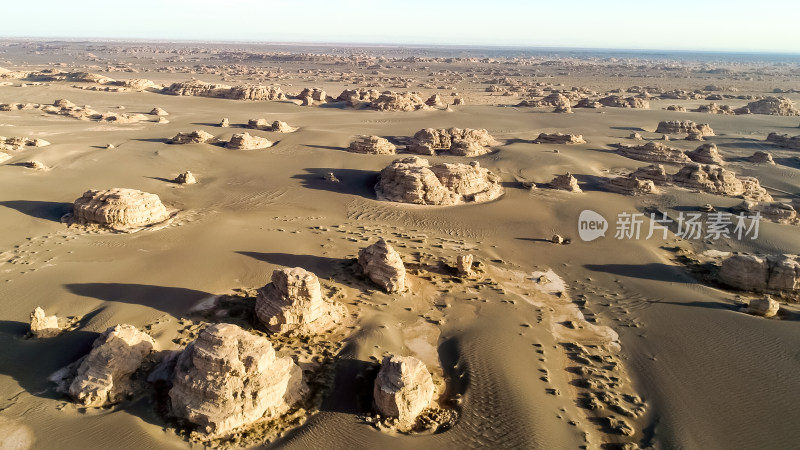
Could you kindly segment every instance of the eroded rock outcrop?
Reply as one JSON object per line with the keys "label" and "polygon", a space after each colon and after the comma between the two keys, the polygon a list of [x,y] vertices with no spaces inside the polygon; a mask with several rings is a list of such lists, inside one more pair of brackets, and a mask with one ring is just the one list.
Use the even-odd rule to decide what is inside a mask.
{"label": "eroded rock outcrop", "polygon": [[708,144],[703,144],[693,151],[687,152],[687,155],[692,161],[703,164],[707,164],[724,165],[724,161],[719,153],[717,146],[713,142]]}
{"label": "eroded rock outcrop", "polygon": [[624,97],[617,95],[611,95],[598,100],[603,106],[612,107],[633,108],[644,109],[648,109],[650,105],[648,101],[635,97]]}
{"label": "eroded rock outcrop", "polygon": [[406,289],[406,271],[399,253],[384,239],[382,238],[375,243],[360,250],[358,256],[358,263],[365,275],[371,280],[385,291],[389,293],[401,292]]}
{"label": "eroded rock outcrop", "polygon": [[735,110],[736,114],[759,114],[785,116],[796,116],[800,115],[800,110],[797,109],[792,101],[785,97],[777,97],[772,96],[748,103],[746,106]]}
{"label": "eroded rock outcrop", "polygon": [[255,309],[257,317],[272,333],[293,333],[306,335],[321,333],[329,330],[342,320],[344,311],[341,306],[323,298],[318,277],[314,274],[299,267],[275,270],[272,275],[272,281],[258,291]]}
{"label": "eroded rock outcrop", "polygon": [[669,147],[663,143],[651,141],[643,145],[636,145],[618,144],[618,153],[629,158],[641,161],[667,163],[686,163],[691,162],[690,158],[682,151],[678,149]]}
{"label": "eroded rock outcrop", "polygon": [[431,166],[426,159],[413,156],[396,160],[381,171],[380,178],[375,188],[379,200],[426,205],[453,205],[470,202],[483,202],[498,198],[504,192],[498,177],[475,162],[468,164],[436,164]]}
{"label": "eroded rock outcrop", "polygon": [[786,149],[800,150],[800,135],[792,137],[787,134],[780,135],[780,134],[774,132],[770,133],[766,139],[767,142],[771,142],[781,147],[788,148]]}
{"label": "eroded rock outcrop", "polygon": [[62,330],[59,326],[58,319],[55,315],[47,316],[41,307],[36,307],[30,316],[30,331],[33,336],[37,338],[49,338],[58,335]]}
{"label": "eroded rock outcrop", "polygon": [[381,368],[375,381],[373,393],[376,410],[382,415],[397,419],[397,429],[402,430],[409,430],[413,428],[419,415],[423,410],[431,405],[435,391],[435,387],[430,373],[423,362],[416,358],[409,356],[399,356],[393,355],[384,357]]}
{"label": "eroded rock outcrop", "polygon": [[742,203],[731,208],[732,212],[737,215],[742,213],[746,216],[753,217],[757,215],[766,220],[778,223],[791,224],[796,224],[800,223],[800,218],[795,208],[792,204],[779,202],[773,203],[762,203],[750,200],[745,200]]}
{"label": "eroded rock outcrop", "polygon": [[214,142],[216,140],[215,136],[202,130],[196,130],[189,133],[180,132],[169,141],[169,143],[174,144],[185,144],[208,143]]}
{"label": "eroded rock outcrop", "polygon": [[534,143],[563,144],[582,144],[586,143],[585,139],[580,135],[566,134],[558,132],[559,133],[541,133],[534,141]]}
{"label": "eroded rock outcrop", "polygon": [[664,166],[659,164],[656,164],[638,168],[631,176],[639,179],[652,181],[655,185],[662,185],[666,184],[670,181],[670,177],[667,173]]}
{"label": "eroded rock outcrop", "polygon": [[692,163],[682,167],[671,179],[675,185],[691,189],[695,189],[716,194],[735,197],[740,196],[759,201],[772,201],[771,197],[760,185],[757,179],[753,178],[737,177],[735,173],[716,165],[709,165]]}
{"label": "eroded rock outcrop", "polygon": [[713,102],[708,105],[702,105],[692,111],[696,112],[725,115],[734,115],[736,114],[734,109],[727,105],[719,105]]}
{"label": "eroded rock outcrop", "polygon": [[83,225],[94,225],[115,230],[126,230],[143,227],[163,222],[171,216],[157,195],[144,192],[138,190],[121,188],[114,188],[109,190],[89,190],[74,202],[71,222]]}
{"label": "eroded rock outcrop", "polygon": [[778,314],[780,307],[780,303],[768,296],[758,299],[754,299],[749,302],[747,309],[747,313],[767,318],[773,317]]}
{"label": "eroded rock outcrop", "polygon": [[396,146],[384,138],[377,136],[360,136],[352,142],[348,148],[350,152],[368,154],[396,154]]}
{"label": "eroded rock outcrop", "polygon": [[455,268],[459,275],[468,277],[472,275],[472,269],[474,258],[473,254],[464,254],[462,255],[458,255],[456,259],[456,264]]}
{"label": "eroded rock outcrop", "polygon": [[652,194],[658,192],[654,182],[652,180],[642,179],[632,176],[624,177],[611,178],[602,185],[608,191],[626,195],[630,195],[635,196]]}
{"label": "eroded rock outcrop", "polygon": [[563,190],[579,193],[582,192],[581,188],[579,187],[577,179],[570,173],[565,174],[556,176],[549,184],[552,189]]}
{"label": "eroded rock outcrop", "polygon": [[655,132],[657,133],[674,134],[696,134],[702,136],[714,136],[714,132],[708,124],[697,124],[694,122],[689,120],[681,121],[675,120],[673,121],[664,121],[660,122]]}
{"label": "eroded rock outcrop", "polygon": [[369,106],[371,102],[379,98],[381,94],[379,91],[372,89],[357,88],[359,89],[345,89],[337,98],[337,100],[346,102],[347,105],[351,107],[358,108],[364,106]]}
{"label": "eroded rock outcrop", "polygon": [[187,346],[177,359],[169,395],[173,415],[193,423],[210,436],[222,436],[263,419],[275,418],[286,412],[307,394],[308,389],[304,381],[301,368],[289,357],[278,358],[269,339],[252,334],[233,324],[214,324],[202,331],[196,340]]}
{"label": "eroded rock outcrop", "polygon": [[462,129],[458,128],[440,129],[427,128],[419,131],[415,134],[407,148],[408,152],[425,155],[434,155],[440,151],[446,151],[453,155],[474,157],[489,153],[492,147],[499,143],[484,129]]}
{"label": "eroded rock outcrop", "polygon": [[174,182],[178,184],[183,184],[188,185],[198,183],[191,171],[187,171],[180,174],[175,178]]}
{"label": "eroded rock outcrop", "polygon": [[224,146],[229,149],[240,150],[252,150],[268,148],[272,146],[274,143],[265,138],[257,136],[253,136],[245,132],[241,133],[233,134],[229,142]]}
{"label": "eroded rock outcrop", "polygon": [[759,164],[769,164],[774,165],[775,163],[773,158],[771,154],[767,152],[761,151],[756,151],[753,155],[748,158],[748,161]]}
{"label": "eroded rock outcrop", "polygon": [[249,85],[239,86],[231,86],[223,84],[208,83],[197,80],[181,82],[174,83],[163,90],[163,93],[172,95],[183,96],[194,96],[240,100],[264,101],[273,100],[282,100],[286,98],[280,87],[274,86]]}
{"label": "eroded rock outcrop", "polygon": [[86,406],[99,407],[116,403],[133,393],[132,374],[141,367],[147,356],[158,347],[154,339],[131,325],[118,325],[108,329],[93,342],[91,353],[52,375],[50,379],[58,384],[58,391],[69,394],[76,402]]}
{"label": "eroded rock outcrop", "polygon": [[369,108],[380,111],[402,111],[409,112],[429,108],[423,99],[418,93],[412,92],[397,93],[393,92],[385,92],[369,103]]}
{"label": "eroded rock outcrop", "polygon": [[796,293],[800,288],[800,256],[794,255],[763,255],[741,254],[731,256],[724,260],[720,267],[719,278],[722,283],[741,290],[760,292],[779,292]]}

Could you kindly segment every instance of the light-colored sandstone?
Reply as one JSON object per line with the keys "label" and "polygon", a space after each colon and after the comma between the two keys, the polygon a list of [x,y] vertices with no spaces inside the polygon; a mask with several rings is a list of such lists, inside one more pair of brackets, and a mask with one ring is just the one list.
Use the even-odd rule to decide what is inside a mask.
{"label": "light-colored sandstone", "polygon": [[375,381],[373,393],[376,410],[382,415],[397,419],[397,428],[402,431],[409,430],[413,428],[420,413],[431,404],[435,390],[432,378],[424,363],[418,359],[410,356],[400,356],[392,355],[384,357],[381,368]]}
{"label": "light-colored sandstone", "polygon": [[108,190],[89,190],[74,202],[72,220],[76,224],[88,225],[92,224],[116,230],[124,230],[142,227],[162,222],[169,218],[170,214],[162,203],[157,195],[131,189],[116,188]]}
{"label": "light-colored sandstone", "polygon": [[358,263],[365,275],[371,280],[385,291],[390,293],[401,292],[406,289],[406,271],[399,253],[384,239],[382,238],[375,243],[360,250],[358,256]]}

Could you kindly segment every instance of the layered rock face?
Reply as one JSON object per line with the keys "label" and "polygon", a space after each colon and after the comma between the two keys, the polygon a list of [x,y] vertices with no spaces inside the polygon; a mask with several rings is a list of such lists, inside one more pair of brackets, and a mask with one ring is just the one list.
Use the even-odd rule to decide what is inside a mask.
{"label": "layered rock face", "polygon": [[559,133],[555,133],[549,134],[545,133],[541,133],[534,141],[534,143],[562,144],[582,144],[586,143],[582,135],[578,135]]}
{"label": "layered rock face", "polygon": [[226,144],[226,148],[237,150],[252,150],[272,147],[273,143],[265,138],[257,136],[252,136],[248,133],[243,133],[233,134],[230,141]]}
{"label": "layered rock face", "polygon": [[333,327],[336,323],[341,321],[343,310],[340,306],[323,299],[318,278],[312,273],[301,268],[274,270],[271,282],[258,291],[255,309],[257,317],[264,323],[271,332],[276,333],[316,334],[326,331]]}
{"label": "layered rock face", "polygon": [[399,253],[387,242],[381,238],[375,243],[360,250],[358,256],[358,263],[365,275],[376,284],[388,293],[401,292],[406,289],[406,271]]}
{"label": "layered rock face", "polygon": [[58,319],[55,315],[51,316],[46,316],[44,310],[38,306],[31,314],[30,319],[30,331],[33,336],[37,338],[46,338],[53,337],[61,333],[61,329],[58,323]]}
{"label": "layered rock face", "polygon": [[271,343],[268,339],[254,335],[233,324],[213,324],[200,333],[197,340],[192,343],[178,356],[169,394],[173,415],[195,424],[211,436],[225,435],[236,429],[263,419],[278,417],[304,398],[308,388],[302,378],[302,369],[289,357],[277,358]]}
{"label": "layered rock face", "polygon": [[378,99],[381,95],[379,91],[372,89],[357,88],[359,89],[345,89],[337,98],[337,100],[346,102],[346,105],[357,108],[363,106],[368,106],[373,101]]}
{"label": "layered rock face", "polygon": [[397,93],[393,92],[385,92],[369,103],[369,108],[380,111],[402,111],[409,112],[428,108],[423,99],[419,94],[412,92]]}
{"label": "layered rock face", "polygon": [[476,162],[468,164],[438,164],[431,166],[426,159],[413,156],[396,160],[381,171],[380,178],[375,190],[380,200],[427,205],[453,205],[469,202],[482,202],[492,200],[501,196],[504,192],[498,177],[488,170],[483,168]]}
{"label": "layered rock face", "polygon": [[556,176],[550,183],[550,187],[554,189],[561,190],[565,190],[571,192],[582,192],[581,188],[579,187],[577,179],[569,173],[564,174]]}
{"label": "layered rock face", "polygon": [[93,224],[116,230],[122,230],[147,226],[164,221],[169,218],[169,213],[157,195],[131,189],[115,188],[108,190],[89,190],[74,202],[72,219],[75,223],[86,225]]}
{"label": "layered rock face", "polygon": [[282,100],[286,98],[284,94],[280,88],[276,86],[264,86],[256,85],[234,86],[208,83],[197,80],[175,83],[164,89],[163,93],[180,96],[194,96],[240,100],[251,100],[255,101],[276,100]]}
{"label": "layered rock face", "polygon": [[648,179],[642,179],[632,176],[628,177],[621,177],[609,179],[604,185],[604,188],[609,191],[625,195],[630,195],[634,196],[651,194],[659,192],[654,182]]}
{"label": "layered rock face", "polygon": [[408,152],[425,155],[435,155],[437,151],[446,151],[453,155],[474,157],[491,152],[490,147],[497,145],[497,141],[485,130],[452,128],[448,129],[438,129],[428,128],[419,131],[415,134],[407,148]]}
{"label": "layered rock face", "polygon": [[703,164],[708,164],[723,165],[724,161],[719,153],[717,146],[713,142],[708,144],[704,144],[693,151],[687,153],[687,155],[692,161]]}
{"label": "layered rock face", "polygon": [[800,135],[791,137],[787,134],[781,135],[777,133],[773,132],[768,135],[766,141],[774,143],[782,147],[789,149],[800,150]]}
{"label": "layered rock face", "polygon": [[760,114],[786,116],[796,116],[800,115],[800,110],[797,109],[792,101],[785,97],[777,97],[771,96],[763,99],[751,102],[745,106],[735,110],[736,114]]}
{"label": "layered rock face", "polygon": [[421,360],[410,356],[385,356],[382,362],[381,368],[375,381],[373,392],[375,407],[380,414],[397,419],[397,426],[399,430],[409,430],[413,428],[420,413],[431,404],[435,390],[431,375]]}
{"label": "layered rock face", "polygon": [[213,142],[215,139],[214,135],[201,130],[196,130],[188,133],[180,132],[168,142],[172,144],[185,144],[204,143]]}
{"label": "layered rock face", "polygon": [[695,122],[687,120],[683,121],[664,121],[660,122],[655,132],[657,133],[672,134],[696,134],[702,136],[714,136],[714,132],[708,124],[696,124]]}
{"label": "layered rock face", "polygon": [[757,179],[751,178],[738,178],[735,173],[724,169],[720,166],[699,164],[692,163],[686,165],[670,178],[675,185],[691,189],[695,189],[727,196],[740,196],[768,201],[772,198],[760,185]]}
{"label": "layered rock face", "polygon": [[778,291],[796,293],[800,288],[800,256],[794,255],[733,255],[724,260],[721,265],[719,275],[720,281],[732,287],[743,290],[760,292],[767,291]]}
{"label": "layered rock face", "polygon": [[370,154],[395,154],[396,150],[396,146],[384,138],[376,136],[360,136],[350,144],[349,151],[357,153]]}
{"label": "layered rock face", "polygon": [[605,97],[598,100],[603,106],[612,107],[635,108],[648,109],[650,105],[648,101],[634,97],[624,97],[617,95],[610,95],[612,96]]}
{"label": "layered rock face", "polygon": [[53,375],[51,379],[59,384],[59,391],[67,393],[76,401],[86,406],[99,407],[118,402],[132,393],[131,375],[141,366],[145,359],[157,346],[153,338],[130,325],[118,325],[108,329],[94,341],[89,354]]}
{"label": "layered rock face", "polygon": [[618,153],[626,157],[640,161],[668,163],[686,163],[691,162],[690,158],[681,150],[669,147],[661,143],[652,141],[642,145],[635,146],[624,144],[618,144]]}

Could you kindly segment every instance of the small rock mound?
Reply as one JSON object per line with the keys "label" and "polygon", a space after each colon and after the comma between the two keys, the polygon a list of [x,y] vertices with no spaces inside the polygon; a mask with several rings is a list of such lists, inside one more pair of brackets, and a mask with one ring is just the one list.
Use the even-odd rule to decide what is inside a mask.
{"label": "small rock mound", "polygon": [[226,128],[230,126],[230,123],[228,118],[223,118],[220,123],[219,126],[219,127]]}
{"label": "small rock mound", "polygon": [[610,96],[599,99],[598,102],[604,106],[611,107],[631,108],[644,109],[648,109],[650,106],[648,101],[635,97],[624,97],[617,95],[612,95]]}
{"label": "small rock mound", "polygon": [[360,136],[350,144],[349,148],[350,152],[368,154],[395,154],[396,150],[396,146],[384,138],[377,136]]}
{"label": "small rock mound", "polygon": [[579,193],[582,192],[581,188],[579,187],[577,179],[570,173],[565,174],[556,176],[550,183],[550,187],[553,189],[562,190]]}
{"label": "small rock mound", "polygon": [[581,135],[566,134],[558,132],[560,133],[553,133],[549,134],[545,133],[541,133],[534,141],[534,143],[562,144],[582,144],[587,143]]}
{"label": "small rock mound", "polygon": [[168,142],[174,144],[186,144],[209,143],[215,141],[215,136],[202,130],[196,130],[188,133],[180,132]]}
{"label": "small rock mound", "polygon": [[401,292],[406,289],[406,271],[399,253],[387,242],[382,238],[375,243],[360,250],[358,256],[358,263],[365,275],[384,290],[389,293]]}
{"label": "small rock mound", "polygon": [[375,188],[379,200],[426,205],[453,205],[471,202],[486,202],[500,197],[504,191],[497,176],[475,162],[468,164],[438,164],[431,166],[426,159],[413,156],[396,160],[381,171],[379,182]]}
{"label": "small rock mound", "polygon": [[770,133],[766,139],[767,142],[771,142],[781,147],[788,148],[786,149],[800,150],[800,135],[791,137],[787,134],[780,135],[780,134],[774,132]]}
{"label": "small rock mound", "polygon": [[765,292],[777,292],[796,293],[800,288],[800,256],[794,255],[761,255],[742,254],[729,257],[722,262],[719,273],[719,277],[721,282],[732,287],[746,291]]}
{"label": "small rock mound", "polygon": [[764,298],[750,300],[746,311],[750,314],[768,318],[773,317],[778,314],[780,308],[780,304],[769,296],[765,296]]}
{"label": "small rock mound", "polygon": [[693,134],[703,136],[714,136],[714,132],[708,124],[697,124],[694,122],[689,120],[681,121],[675,120],[673,121],[664,121],[660,122],[655,132],[657,133],[672,134]]}
{"label": "small rock mound", "polygon": [[271,282],[258,291],[255,309],[257,317],[272,333],[295,333],[308,335],[325,332],[341,321],[343,310],[340,306],[323,299],[318,278],[312,273],[301,268],[274,270]]}
{"label": "small rock mound", "polygon": [[734,109],[727,105],[719,105],[713,102],[708,105],[702,105],[692,111],[696,112],[725,115],[734,115],[736,114]]}
{"label": "small rock mound", "polygon": [[55,373],[50,379],[59,384],[58,391],[68,394],[77,402],[89,407],[99,407],[119,402],[125,397],[133,393],[133,387],[130,376],[143,364],[145,358],[158,347],[154,339],[131,325],[118,325],[108,329],[92,343],[92,349],[89,354],[67,367]]}
{"label": "small rock mound", "polygon": [[648,179],[642,179],[632,176],[627,177],[619,177],[610,179],[603,184],[604,188],[609,191],[625,195],[630,195],[635,196],[652,194],[658,192],[654,182]]}
{"label": "small rock mound", "polygon": [[775,163],[773,158],[771,154],[767,152],[761,151],[756,151],[753,155],[748,158],[748,161],[759,164],[769,164],[774,165]]}
{"label": "small rock mound", "polygon": [[197,425],[210,436],[223,436],[237,429],[263,419],[274,418],[286,412],[306,395],[307,387],[302,377],[302,369],[289,357],[277,358],[271,342],[266,338],[254,335],[233,324],[214,324],[207,328],[178,356],[169,394],[173,415]]}
{"label": "small rock mound", "polygon": [[121,188],[116,188],[108,190],[89,190],[74,202],[73,209],[72,222],[83,225],[95,225],[116,230],[125,230],[147,226],[162,222],[168,219],[170,215],[158,196],[137,190]]}
{"label": "small rock mound", "polygon": [[771,96],[763,99],[751,102],[745,106],[735,110],[736,114],[759,114],[785,116],[796,116],[800,115],[800,110],[797,109],[792,101],[785,97],[777,97]]}
{"label": "small rock mound", "polygon": [[718,151],[716,144],[712,143],[707,144],[703,144],[695,150],[687,153],[687,155],[692,161],[703,164],[708,164],[723,165],[724,161]]}
{"label": "small rock mound", "polygon": [[275,120],[271,125],[271,129],[273,132],[284,133],[291,133],[297,130],[297,128],[291,126],[287,123],[279,120]]}
{"label": "small rock mound", "polygon": [[800,222],[800,218],[795,207],[790,204],[777,202],[775,203],[761,203],[749,200],[746,200],[730,209],[735,214],[743,213],[750,217],[758,215],[764,219],[777,223],[790,224],[796,224]]}
{"label": "small rock mound", "polygon": [[397,428],[402,431],[409,430],[413,428],[421,412],[431,404],[435,391],[435,387],[430,373],[423,362],[416,358],[409,356],[388,355],[384,357],[381,368],[375,381],[373,393],[376,410],[383,415],[397,419]]}
{"label": "small rock mound", "polygon": [[670,177],[667,173],[663,165],[655,164],[639,168],[631,174],[631,177],[639,179],[652,181],[655,185],[662,185],[666,184],[670,181]]}
{"label": "small rock mound", "polygon": [[197,183],[196,179],[193,174],[189,171],[188,171],[178,175],[174,180],[175,183],[180,184],[195,184]]}
{"label": "small rock mound", "polygon": [[442,129],[426,128],[416,133],[407,147],[407,151],[417,154],[428,155],[435,155],[437,151],[446,151],[452,155],[473,157],[489,153],[492,147],[499,143],[484,129],[462,129],[458,128]]}
{"label": "small rock mound", "polygon": [[472,275],[472,269],[474,258],[473,254],[464,254],[462,255],[458,255],[456,259],[456,264],[455,268],[459,275],[468,277]]}
{"label": "small rock mound", "polygon": [[233,134],[230,141],[226,144],[226,148],[237,150],[251,150],[268,148],[272,146],[272,142],[265,138],[257,136],[252,136],[248,133],[243,133]]}
{"label": "small rock mound", "polygon": [[165,116],[169,115],[169,113],[163,109],[159,107],[155,107],[150,111],[149,115],[161,116]]}
{"label": "small rock mound", "polygon": [[668,163],[686,163],[691,162],[690,158],[681,150],[669,147],[663,143],[651,141],[643,145],[634,146],[625,144],[618,144],[618,153],[626,157],[640,161]]}
{"label": "small rock mound", "polygon": [[37,338],[48,338],[56,336],[62,331],[58,323],[58,319],[55,315],[51,316],[46,316],[44,310],[38,306],[30,315],[30,331],[33,336]]}

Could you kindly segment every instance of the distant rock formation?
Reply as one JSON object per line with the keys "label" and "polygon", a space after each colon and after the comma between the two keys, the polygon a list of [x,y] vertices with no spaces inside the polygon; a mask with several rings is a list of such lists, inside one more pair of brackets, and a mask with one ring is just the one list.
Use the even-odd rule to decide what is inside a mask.
{"label": "distant rock formation", "polygon": [[34,139],[19,137],[6,137],[0,136],[0,150],[5,151],[18,151],[23,150],[25,146],[34,147],[42,147],[50,145],[50,142],[43,139]]}
{"label": "distant rock formation", "polygon": [[497,176],[474,161],[469,164],[436,164],[431,166],[426,159],[413,156],[396,160],[381,171],[379,181],[375,188],[379,200],[426,205],[453,205],[471,202],[486,202],[500,197],[504,191]]}
{"label": "distant rock formation", "polygon": [[686,163],[691,162],[690,158],[681,150],[669,147],[662,143],[650,141],[643,145],[638,145],[634,146],[625,144],[618,144],[618,148],[617,152],[623,156],[640,161],[650,162],[671,163]]}
{"label": "distant rock formation", "polygon": [[131,325],[118,325],[109,328],[94,341],[90,353],[77,361],[52,375],[50,379],[58,384],[58,391],[69,394],[76,402],[91,407],[100,407],[116,403],[134,392],[130,377],[143,363],[145,358],[158,347],[154,339]]}
{"label": "distant rock formation", "polygon": [[769,96],[769,97],[748,103],[746,106],[735,110],[735,114],[759,114],[785,116],[796,116],[800,115],[800,110],[797,109],[794,104],[789,98]]}
{"label": "distant rock formation", "polygon": [[267,339],[250,333],[235,325],[222,323],[209,326],[178,356],[169,393],[173,415],[193,423],[210,436],[224,436],[239,428],[252,424],[256,421],[278,417],[304,398],[308,389],[304,381],[301,368],[289,357],[277,358],[271,342]]}
{"label": "distant rock formation", "polygon": [[262,101],[281,100],[286,98],[280,87],[274,86],[249,85],[239,86],[232,86],[221,84],[216,84],[208,83],[197,80],[181,82],[174,83],[163,90],[163,93],[172,95],[183,96],[193,96],[242,100]]}
{"label": "distant rock formation", "polygon": [[83,225],[96,225],[115,230],[125,230],[142,227],[162,222],[169,218],[169,213],[157,195],[132,189],[118,188],[107,190],[89,190],[74,202],[71,222]]}
{"label": "distant rock formation", "polygon": [[685,112],[686,110],[686,108],[682,106],[678,105],[670,105],[665,109],[669,111]]}
{"label": "distant rock formation", "polygon": [[159,107],[155,107],[150,111],[149,115],[161,116],[165,116],[169,115],[169,113],[163,109]]}
{"label": "distant rock formation", "polygon": [[229,142],[224,146],[229,149],[240,150],[251,150],[268,148],[272,146],[274,143],[265,138],[257,136],[251,136],[248,132],[241,133],[233,134]]}
{"label": "distant rock formation", "polygon": [[617,95],[611,95],[598,100],[603,106],[612,107],[647,109],[650,107],[649,102],[640,98],[632,97],[624,97]]}
{"label": "distant rock formation", "polygon": [[608,191],[625,195],[635,196],[652,194],[658,192],[654,182],[648,179],[642,179],[632,176],[622,177],[612,178],[605,182],[603,186]]}
{"label": "distant rock formation", "polygon": [[256,302],[255,311],[258,318],[272,333],[292,333],[307,335],[325,332],[341,322],[344,311],[341,305],[323,299],[318,278],[315,274],[298,267],[289,269],[280,269],[273,271],[271,282],[259,290]]}
{"label": "distant rock formation", "polygon": [[370,105],[372,101],[376,100],[382,95],[379,91],[372,89],[357,88],[359,89],[345,89],[337,98],[338,101],[344,101],[348,106],[356,108]]}
{"label": "distant rock formation", "polygon": [[587,143],[581,135],[566,134],[558,132],[549,134],[547,133],[540,133],[538,137],[534,141],[534,143],[561,144],[582,144]]}
{"label": "distant rock formation", "polygon": [[213,142],[216,140],[215,136],[202,130],[196,130],[189,133],[180,132],[169,141],[169,143],[174,144],[185,144],[208,143]]}
{"label": "distant rock formation", "polygon": [[175,179],[174,182],[178,184],[185,184],[187,185],[192,184],[196,184],[196,179],[192,173],[192,172],[188,171],[178,175]]}
{"label": "distant rock formation", "polygon": [[349,151],[356,153],[371,154],[395,154],[396,150],[396,146],[384,138],[377,136],[360,136],[350,144]]}
{"label": "distant rock formation", "polygon": [[664,185],[670,182],[670,177],[667,173],[663,165],[656,164],[638,168],[631,176],[631,177],[639,179],[652,181],[656,185]]}
{"label": "distant rock formation", "polygon": [[708,124],[696,124],[695,122],[688,120],[682,121],[675,120],[671,121],[663,121],[659,123],[655,133],[674,134],[698,134],[702,136],[714,136],[714,132]]}
{"label": "distant rock formation", "polygon": [[724,161],[719,153],[716,144],[712,143],[708,144],[703,144],[693,151],[687,153],[687,155],[692,161],[703,164],[725,165]]}
{"label": "distant rock formation", "polygon": [[403,111],[407,112],[420,110],[429,108],[418,93],[412,92],[397,93],[389,91],[382,94],[377,98],[369,103],[369,108],[380,111]]}
{"label": "distant rock formation", "polygon": [[375,243],[359,250],[358,259],[358,263],[365,275],[371,280],[385,291],[389,293],[403,292],[406,288],[406,271],[401,258],[399,254],[385,239],[381,238]]}
{"label": "distant rock formation", "polygon": [[780,135],[780,134],[773,132],[768,135],[766,139],[767,142],[771,142],[781,147],[788,148],[786,149],[800,150],[800,135],[791,137],[787,134]]}
{"label": "distant rock formation", "polygon": [[579,187],[577,179],[569,173],[565,174],[556,176],[550,183],[550,187],[553,189],[562,190],[579,193],[582,192],[581,188]]}
{"label": "distant rock formation", "polygon": [[761,203],[749,200],[746,200],[730,209],[735,214],[743,213],[747,216],[751,216],[760,215],[763,219],[778,223],[789,224],[796,224],[800,223],[800,218],[794,206],[788,203]]}
{"label": "distant rock formation", "polygon": [[713,102],[708,105],[702,105],[692,111],[696,112],[725,115],[735,115],[736,113],[734,109],[727,105],[719,105]]}
{"label": "distant rock formation", "polygon": [[44,310],[38,306],[30,315],[30,331],[33,336],[37,338],[49,338],[58,335],[62,330],[59,326],[58,319],[55,315],[51,316],[46,316]]}
{"label": "distant rock formation", "polygon": [[[761,151],[756,151],[753,155],[748,158],[748,161],[759,164],[769,164],[774,165],[775,163],[773,158],[771,154],[767,152]],[[800,139],[798,139],[799,144],[800,146]]]}
{"label": "distant rock formation", "polygon": [[446,151],[453,155],[473,157],[482,155],[490,152],[492,147],[499,143],[484,129],[462,129],[458,128],[440,129],[427,128],[416,132],[406,150],[416,154],[429,155],[435,155],[437,151]]}
{"label": "distant rock formation", "polygon": [[758,201],[771,201],[772,197],[760,185],[757,179],[745,177],[739,178],[735,173],[718,166],[693,163],[684,166],[670,179],[675,185],[691,189],[695,189],[716,194],[735,197],[739,196]]}
{"label": "distant rock formation", "polygon": [[424,363],[418,359],[410,356],[402,356],[390,355],[384,357],[381,368],[375,381],[373,393],[376,410],[382,415],[397,419],[397,430],[406,431],[413,428],[421,412],[431,404],[435,390],[432,378]]}
{"label": "distant rock formation", "polygon": [[765,292],[779,292],[796,293],[800,288],[800,256],[794,255],[762,255],[741,254],[728,257],[722,262],[719,273],[719,277],[721,282],[732,287],[746,291]]}

